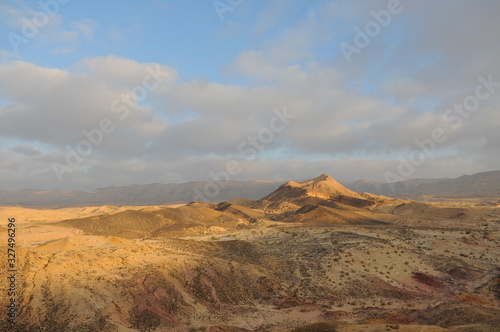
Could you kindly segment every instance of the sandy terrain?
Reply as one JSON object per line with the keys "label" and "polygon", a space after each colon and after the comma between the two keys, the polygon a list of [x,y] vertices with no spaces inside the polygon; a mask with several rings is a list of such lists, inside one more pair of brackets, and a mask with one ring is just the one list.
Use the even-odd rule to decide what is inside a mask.
{"label": "sandy terrain", "polygon": [[[16,258],[18,263],[17,298],[19,305],[16,325],[3,324],[0,331],[119,331],[340,331],[497,331],[500,321],[500,208],[493,206],[480,206],[462,201],[426,204],[358,194],[350,196],[346,189],[324,177],[308,182],[287,184],[262,200],[229,202],[214,204],[195,203],[184,206],[118,207],[111,206],[41,210],[10,207],[0,208],[0,215],[18,219]],[[6,243],[6,228],[3,224],[0,242]],[[3,277],[1,293],[7,294],[8,285]],[[8,297],[1,297],[0,306],[6,308]],[[7,271],[7,259],[0,262],[3,271]]]}

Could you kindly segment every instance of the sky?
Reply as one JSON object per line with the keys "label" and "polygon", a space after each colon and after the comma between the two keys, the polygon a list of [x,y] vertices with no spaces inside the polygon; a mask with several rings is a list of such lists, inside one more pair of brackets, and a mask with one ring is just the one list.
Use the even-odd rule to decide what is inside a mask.
{"label": "sky", "polygon": [[50,0],[0,0],[0,190],[44,189],[89,191],[116,184],[179,183],[193,181],[261,180],[280,181],[311,178],[326,173],[341,181],[367,180],[390,182],[414,178],[452,178],[467,174],[500,169],[500,40],[500,1],[418,0],[359,1],[347,0],[146,0],[142,1]]}

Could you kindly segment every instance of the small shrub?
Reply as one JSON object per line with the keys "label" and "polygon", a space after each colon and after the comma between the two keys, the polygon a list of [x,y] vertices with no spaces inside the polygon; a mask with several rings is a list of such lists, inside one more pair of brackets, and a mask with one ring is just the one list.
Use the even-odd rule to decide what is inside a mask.
{"label": "small shrub", "polygon": [[293,329],[292,332],[337,332],[336,326],[330,323],[324,322],[320,323],[317,323],[304,326]]}

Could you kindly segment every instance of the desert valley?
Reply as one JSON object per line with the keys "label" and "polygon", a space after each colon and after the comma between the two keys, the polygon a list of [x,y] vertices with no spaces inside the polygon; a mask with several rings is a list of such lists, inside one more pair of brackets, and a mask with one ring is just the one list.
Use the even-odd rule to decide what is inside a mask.
{"label": "desert valley", "polygon": [[223,0],[197,1],[154,0],[138,1],[0,0],[0,329],[4,332],[500,332],[500,18],[500,1],[324,0]]}
{"label": "desert valley", "polygon": [[[9,323],[6,314],[2,313],[1,331],[347,331],[500,331],[500,202],[498,197],[429,199],[425,202],[352,191],[326,174],[310,180],[285,183],[261,198],[253,200],[241,198],[215,203],[195,202],[173,205],[109,205],[54,208],[11,206],[0,207],[1,219],[16,218],[16,318],[14,324]],[[3,251],[7,249],[8,230],[5,221],[0,229]],[[9,280],[2,276],[1,293],[7,295]],[[0,304],[4,313],[9,304],[9,298],[2,295]],[[1,260],[2,272],[9,269],[7,260]]]}

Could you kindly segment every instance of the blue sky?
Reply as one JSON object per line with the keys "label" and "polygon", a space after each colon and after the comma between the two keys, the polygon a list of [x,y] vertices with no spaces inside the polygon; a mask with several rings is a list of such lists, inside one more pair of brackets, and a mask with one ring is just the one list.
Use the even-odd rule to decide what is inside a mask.
{"label": "blue sky", "polygon": [[[55,0],[0,0],[0,189],[44,188],[89,190],[115,184],[213,180],[212,174],[224,171],[233,160],[242,168],[230,178],[234,180],[264,179],[277,181],[312,177],[325,172],[343,181],[362,179],[383,181],[422,177],[452,177],[500,168],[499,145],[500,65],[500,46],[498,41],[500,2],[487,0],[477,3],[463,0],[423,1],[273,0],[99,1]],[[91,139],[83,133],[96,132],[104,118],[110,120],[113,129]],[[477,101],[472,110],[459,112],[452,106]],[[489,86],[478,88],[489,95],[478,100],[476,87],[490,81]],[[118,106],[127,107],[127,117],[119,119]],[[281,127],[278,114],[290,114]],[[160,77],[158,84],[150,76],[153,71]]]}
{"label": "blue sky", "polygon": [[[61,30],[54,37],[41,41],[35,39],[19,47],[21,59],[46,66],[63,69],[70,69],[84,57],[93,57],[111,54],[148,63],[153,62],[165,64],[176,68],[183,79],[204,78],[217,81],[230,81],[223,73],[224,69],[242,50],[256,48],[265,39],[271,40],[273,35],[282,33],[275,25],[295,25],[300,19],[300,13],[307,12],[313,2],[293,2],[282,9],[271,26],[262,28],[257,31],[254,27],[255,21],[267,2],[263,1],[243,1],[236,7],[226,4],[232,11],[223,9],[218,12],[216,8],[217,2],[193,0],[181,1],[144,1],[140,3],[128,1],[89,1],[71,1],[67,4],[58,4],[60,19],[54,25]],[[62,33],[76,30],[75,24],[81,24],[92,31],[90,37],[81,32],[72,42],[64,43],[56,37]],[[23,11],[25,5],[36,11],[47,12],[36,2],[22,2],[14,1],[20,5],[10,5]],[[3,48],[9,52],[9,41],[3,38]],[[39,30],[51,30],[51,23]],[[4,26],[6,32],[9,28],[16,33],[12,26]],[[28,14],[27,18],[32,20],[33,16]]]}

